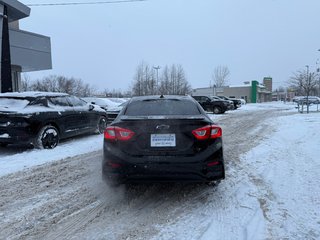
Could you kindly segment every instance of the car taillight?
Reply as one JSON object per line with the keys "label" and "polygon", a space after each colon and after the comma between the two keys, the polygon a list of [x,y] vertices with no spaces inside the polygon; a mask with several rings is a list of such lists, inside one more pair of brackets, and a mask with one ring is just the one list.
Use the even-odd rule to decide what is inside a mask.
{"label": "car taillight", "polygon": [[121,168],[122,166],[122,165],[118,163],[108,162],[106,163],[112,168],[116,169],[117,168]]}
{"label": "car taillight", "polygon": [[207,166],[210,167],[215,166],[219,164],[219,161],[213,161],[215,162],[211,162],[207,163]]}
{"label": "car taillight", "polygon": [[134,132],[128,129],[126,129],[118,127],[107,127],[104,132],[104,138],[108,140],[115,140],[126,141],[132,138],[134,134]]}
{"label": "car taillight", "polygon": [[193,130],[192,133],[198,140],[202,140],[218,138],[222,136],[222,129],[219,127],[215,125],[207,125],[207,126]]}

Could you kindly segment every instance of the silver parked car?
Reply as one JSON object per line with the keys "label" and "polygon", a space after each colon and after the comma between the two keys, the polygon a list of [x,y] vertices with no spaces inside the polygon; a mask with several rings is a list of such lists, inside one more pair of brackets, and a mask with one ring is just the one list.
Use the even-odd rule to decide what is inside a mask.
{"label": "silver parked car", "polygon": [[319,104],[320,102],[320,98],[316,96],[306,96],[302,97],[299,99],[297,101],[298,104],[307,104],[305,105],[314,104]]}

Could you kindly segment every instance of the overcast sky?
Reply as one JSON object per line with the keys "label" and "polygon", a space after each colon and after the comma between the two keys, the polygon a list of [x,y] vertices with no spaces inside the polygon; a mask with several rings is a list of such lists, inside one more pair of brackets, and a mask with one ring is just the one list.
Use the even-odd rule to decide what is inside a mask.
{"label": "overcast sky", "polygon": [[[231,73],[229,83],[235,85],[241,84],[245,81],[257,80],[261,82],[264,76],[273,77],[274,88],[285,84],[294,71],[305,68],[305,65],[310,65],[310,70],[315,70],[315,64],[320,55],[320,16],[320,0],[161,0],[150,0],[144,2],[96,5],[32,7],[30,17],[20,21],[21,29],[45,35],[51,36],[53,69],[29,74],[32,79],[54,74],[80,78],[98,89],[118,89],[127,90],[131,85],[136,68],[142,60],[152,66],[161,66],[176,64],[182,64],[192,88],[209,87],[214,68],[219,65],[226,65]],[[98,0],[20,0],[23,4],[42,3],[94,2]]]}

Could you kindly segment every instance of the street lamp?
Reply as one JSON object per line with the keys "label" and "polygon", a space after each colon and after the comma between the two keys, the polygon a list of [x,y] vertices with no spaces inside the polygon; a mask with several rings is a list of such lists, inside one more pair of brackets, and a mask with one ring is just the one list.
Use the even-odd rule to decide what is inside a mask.
{"label": "street lamp", "polygon": [[309,113],[309,93],[310,89],[309,91],[310,86],[309,77],[309,65],[304,66],[307,68],[307,80],[306,85],[307,83],[306,87],[307,85],[307,90],[306,94],[307,92],[307,97],[306,101],[307,105],[307,113]]}
{"label": "street lamp", "polygon": [[[316,63],[317,67],[317,70],[316,70],[319,76],[318,91],[318,95],[320,98],[320,63],[318,58]],[[317,50],[320,52],[320,49]],[[319,67],[318,65],[319,63]]]}
{"label": "street lamp", "polygon": [[159,79],[158,72],[160,68],[160,66],[153,66],[153,67],[157,72],[157,83],[156,81],[157,90],[158,92],[158,85]]}
{"label": "street lamp", "polygon": [[307,75],[306,73],[307,77],[307,83],[309,87],[309,65],[304,66],[307,68]]}

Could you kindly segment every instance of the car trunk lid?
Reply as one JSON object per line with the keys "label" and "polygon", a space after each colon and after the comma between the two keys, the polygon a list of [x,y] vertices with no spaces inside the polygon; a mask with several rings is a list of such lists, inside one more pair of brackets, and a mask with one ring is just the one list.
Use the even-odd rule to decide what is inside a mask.
{"label": "car trunk lid", "polygon": [[179,116],[173,117],[149,116],[147,117],[130,117],[122,118],[120,122],[116,125],[122,128],[131,130],[134,134],[133,138],[128,141],[119,141],[120,149],[126,153],[132,155],[162,155],[166,156],[185,155],[192,155],[199,152],[199,145],[203,145],[203,141],[201,142],[197,141],[191,131],[212,123],[202,116],[193,117]]}

